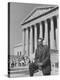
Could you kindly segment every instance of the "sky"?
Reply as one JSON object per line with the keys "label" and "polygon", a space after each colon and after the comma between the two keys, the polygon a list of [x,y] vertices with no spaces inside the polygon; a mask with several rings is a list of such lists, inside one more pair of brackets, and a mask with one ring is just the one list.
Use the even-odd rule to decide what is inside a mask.
{"label": "sky", "polygon": [[20,3],[10,3],[10,54],[13,55],[14,53],[14,48],[18,43],[22,43],[22,29],[20,28],[22,28],[21,24],[28,14],[32,12],[31,11],[35,8],[38,7],[42,8],[40,7],[45,7],[47,5],[39,4],[34,4]]}

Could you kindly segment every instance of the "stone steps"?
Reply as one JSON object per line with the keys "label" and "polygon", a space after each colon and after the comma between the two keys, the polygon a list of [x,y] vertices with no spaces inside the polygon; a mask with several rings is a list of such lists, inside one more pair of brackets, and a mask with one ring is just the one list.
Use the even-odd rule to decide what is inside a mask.
{"label": "stone steps", "polygon": [[[59,66],[58,67],[59,63],[59,56],[57,51],[51,51],[51,68],[52,72],[51,70],[51,75],[58,75],[58,73],[59,71],[58,72],[59,68],[58,70]],[[16,69],[17,68],[11,69],[11,74],[13,78],[13,75],[19,76],[17,75],[22,76],[29,76],[29,66],[25,66],[27,67],[20,67]],[[35,72],[34,76],[39,76],[43,75],[41,71],[40,71],[36,73]]]}

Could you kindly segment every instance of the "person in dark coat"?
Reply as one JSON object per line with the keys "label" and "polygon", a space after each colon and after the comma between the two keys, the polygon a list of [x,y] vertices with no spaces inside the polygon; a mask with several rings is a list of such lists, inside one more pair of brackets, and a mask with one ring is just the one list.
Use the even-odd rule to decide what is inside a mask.
{"label": "person in dark coat", "polygon": [[48,46],[47,45],[43,45],[43,39],[41,37],[38,41],[37,48],[35,54],[35,62],[33,62],[29,64],[29,68],[30,76],[33,76],[36,71],[41,70],[42,70],[43,75],[50,75],[51,73],[51,66],[50,55],[50,51]]}

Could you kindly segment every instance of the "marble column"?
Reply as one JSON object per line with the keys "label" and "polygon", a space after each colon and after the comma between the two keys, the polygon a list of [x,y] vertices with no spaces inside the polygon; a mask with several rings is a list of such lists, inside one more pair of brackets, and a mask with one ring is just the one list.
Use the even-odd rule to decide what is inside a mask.
{"label": "marble column", "polygon": [[59,37],[58,31],[59,33],[58,27],[59,25],[58,16],[56,16],[57,22],[56,34],[56,48],[58,51],[58,45],[59,47],[58,43],[59,45],[58,35]]}
{"label": "marble column", "polygon": [[45,31],[43,44],[49,45],[48,44],[48,28],[47,19],[45,22]]}
{"label": "marble column", "polygon": [[24,47],[25,43],[24,40],[25,42],[24,37],[25,39],[24,34],[24,29],[22,30],[23,38],[23,54],[25,54],[25,45]]}
{"label": "marble column", "polygon": [[28,27],[26,30],[26,56],[28,56]]}
{"label": "marble column", "polygon": [[42,21],[40,24],[40,31],[39,38],[43,38],[43,34],[42,25]]}
{"label": "marble column", "polygon": [[28,29],[28,56],[30,56],[30,26]]}
{"label": "marble column", "polygon": [[35,40],[35,51],[37,48],[37,26],[35,24],[34,28],[35,32],[34,30],[35,34],[34,38]]}
{"label": "marble column", "polygon": [[32,32],[33,34],[32,25],[30,28],[30,61],[32,56],[33,50],[33,41],[32,38],[33,40],[32,36],[33,38]]}
{"label": "marble column", "polygon": [[50,37],[50,49],[55,49],[55,45],[54,34],[54,24],[53,19],[52,17],[50,21],[51,23],[50,28],[51,26]]}

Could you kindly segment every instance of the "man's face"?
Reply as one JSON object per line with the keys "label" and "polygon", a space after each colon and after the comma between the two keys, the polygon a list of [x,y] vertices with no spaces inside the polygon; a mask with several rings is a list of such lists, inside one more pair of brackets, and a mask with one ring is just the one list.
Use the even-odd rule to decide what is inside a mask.
{"label": "man's face", "polygon": [[41,45],[43,44],[43,41],[42,40],[38,40],[38,45],[42,44]]}

